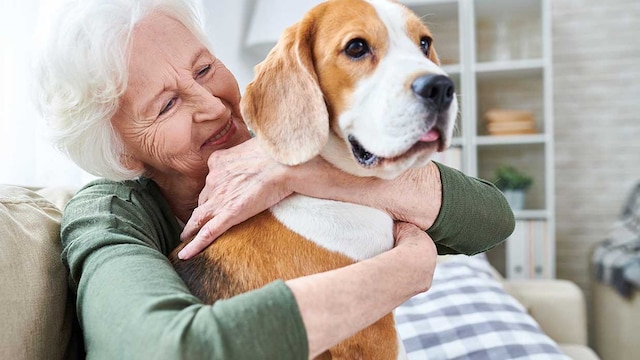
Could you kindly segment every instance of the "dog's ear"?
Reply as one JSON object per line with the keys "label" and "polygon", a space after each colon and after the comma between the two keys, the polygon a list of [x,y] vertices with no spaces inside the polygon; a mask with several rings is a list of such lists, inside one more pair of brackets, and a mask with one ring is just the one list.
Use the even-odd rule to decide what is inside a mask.
{"label": "dog's ear", "polygon": [[297,24],[287,29],[276,46],[272,50],[264,61],[255,67],[256,77],[247,87],[241,103],[243,117],[268,153],[276,160],[287,165],[295,165],[303,163],[316,156],[326,144],[329,132],[328,112],[313,64],[312,41],[314,22],[312,17],[307,17]]}

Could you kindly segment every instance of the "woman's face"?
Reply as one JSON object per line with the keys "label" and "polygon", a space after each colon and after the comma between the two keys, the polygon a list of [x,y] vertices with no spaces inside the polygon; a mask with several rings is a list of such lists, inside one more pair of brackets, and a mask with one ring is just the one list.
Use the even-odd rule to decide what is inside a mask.
{"label": "woman's face", "polygon": [[157,180],[186,177],[202,181],[208,172],[207,159],[213,151],[234,146],[251,137],[241,118],[239,108],[240,94],[236,80],[224,65],[208,51],[204,45],[181,23],[161,13],[154,13],[142,20],[134,29],[129,56],[129,76],[126,91],[121,100],[120,107],[113,119],[113,125],[123,140],[126,152],[123,160],[126,165],[134,169],[144,169],[145,174]]}

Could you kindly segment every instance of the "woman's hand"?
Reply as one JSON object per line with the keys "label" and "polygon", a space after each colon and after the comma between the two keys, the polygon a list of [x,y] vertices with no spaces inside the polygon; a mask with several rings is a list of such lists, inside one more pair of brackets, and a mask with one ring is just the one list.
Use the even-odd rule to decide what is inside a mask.
{"label": "woman's hand", "polygon": [[408,272],[406,276],[414,276],[418,289],[417,293],[427,291],[431,286],[437,258],[437,250],[435,244],[429,235],[415,225],[410,223],[396,221],[394,224],[394,232],[395,246],[398,250],[401,248],[412,255],[402,256],[406,266],[411,267],[411,260],[417,260],[413,271]]}
{"label": "woman's hand", "polygon": [[295,296],[307,332],[310,357],[313,358],[356,332],[373,323],[415,295],[428,290],[431,286],[436,263],[436,248],[428,234],[411,224],[397,222],[394,229],[396,247],[374,257],[338,269],[285,281]]}
{"label": "woman's hand", "polygon": [[178,256],[182,259],[189,259],[201,251],[215,240],[219,236],[231,227],[269,208],[288,196],[292,193],[288,186],[288,179],[289,167],[278,163],[269,157],[259,146],[256,139],[251,139],[241,144],[226,150],[219,150],[213,153],[208,160],[209,171],[205,185],[199,197],[198,206],[191,215],[181,235],[181,240],[186,241],[195,235],[194,239],[181,250]]}
{"label": "woman's hand", "polygon": [[439,213],[441,202],[441,187],[439,173],[436,166],[431,164],[422,169],[412,169],[395,180],[359,177],[344,173],[319,157],[297,166],[289,167],[274,161],[260,148],[256,138],[229,149],[216,151],[210,157],[208,163],[210,169],[205,186],[200,195],[199,204],[190,217],[181,236],[184,241],[196,236],[179,254],[180,259],[187,259],[197,254],[228,229],[274,205],[294,192],[313,197],[356,203],[386,211],[395,220],[414,223],[423,229],[429,228]]}

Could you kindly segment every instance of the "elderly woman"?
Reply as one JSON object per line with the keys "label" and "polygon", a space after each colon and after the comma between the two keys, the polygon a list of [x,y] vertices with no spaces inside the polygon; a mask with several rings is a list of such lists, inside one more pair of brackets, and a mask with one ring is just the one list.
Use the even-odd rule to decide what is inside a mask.
{"label": "elderly woman", "polygon": [[[62,226],[63,262],[69,267],[71,288],[76,292],[77,313],[89,358],[160,358],[297,359],[315,356],[386,314],[416,293],[428,290],[435,265],[436,246],[441,253],[461,252],[469,254],[486,250],[508,237],[514,226],[513,216],[500,193],[489,184],[436,164],[393,181],[355,178],[332,169],[319,158],[297,167],[285,167],[262,155],[243,122],[239,109],[240,94],[235,78],[209,50],[195,12],[186,0],[96,0],[75,2],[62,8],[38,68],[44,113],[59,132],[58,145],[82,168],[106,179],[94,181],[79,191],[66,207]],[[360,203],[386,210],[401,222],[396,228],[397,247],[376,257],[333,271],[285,281],[276,281],[260,289],[207,306],[191,295],[165,256],[185,237],[200,234],[180,256],[191,257],[231,226],[271,206],[293,193]]]}

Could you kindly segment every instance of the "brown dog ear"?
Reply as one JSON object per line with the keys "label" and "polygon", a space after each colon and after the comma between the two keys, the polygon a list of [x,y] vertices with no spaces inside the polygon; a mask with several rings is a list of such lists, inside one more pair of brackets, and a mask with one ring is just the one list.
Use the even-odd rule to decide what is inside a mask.
{"label": "brown dog ear", "polygon": [[293,165],[304,163],[317,155],[326,144],[329,132],[329,123],[328,112],[313,64],[311,41],[313,30],[313,18],[307,17],[301,22],[285,30],[283,36],[264,61],[255,67],[256,77],[247,87],[241,103],[243,117],[268,153],[276,160],[284,164]]}

